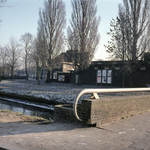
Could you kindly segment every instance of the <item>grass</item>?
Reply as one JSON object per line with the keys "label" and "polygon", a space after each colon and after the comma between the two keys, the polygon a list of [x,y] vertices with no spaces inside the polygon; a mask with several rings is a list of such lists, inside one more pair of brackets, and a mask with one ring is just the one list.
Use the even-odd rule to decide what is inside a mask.
{"label": "grass", "polygon": [[0,112],[6,112],[9,113],[7,112],[11,113],[13,111],[7,110],[3,109],[5,110],[0,110]]}
{"label": "grass", "polygon": [[54,122],[51,120],[49,120],[41,117],[31,116],[26,115],[19,112],[15,112],[8,110],[0,110],[0,112],[6,113],[7,117],[10,113],[11,114],[18,116],[23,120],[27,122],[30,122],[34,124],[48,124]]}

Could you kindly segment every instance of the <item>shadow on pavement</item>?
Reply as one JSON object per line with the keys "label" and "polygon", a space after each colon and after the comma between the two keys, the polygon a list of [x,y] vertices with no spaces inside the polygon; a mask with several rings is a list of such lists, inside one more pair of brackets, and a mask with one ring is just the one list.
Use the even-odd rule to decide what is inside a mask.
{"label": "shadow on pavement", "polygon": [[0,136],[11,135],[24,134],[29,133],[33,133],[50,132],[65,131],[84,128],[86,126],[80,125],[82,124],[70,123],[58,123],[42,124],[34,124],[24,121],[20,122],[14,122],[0,123]]}

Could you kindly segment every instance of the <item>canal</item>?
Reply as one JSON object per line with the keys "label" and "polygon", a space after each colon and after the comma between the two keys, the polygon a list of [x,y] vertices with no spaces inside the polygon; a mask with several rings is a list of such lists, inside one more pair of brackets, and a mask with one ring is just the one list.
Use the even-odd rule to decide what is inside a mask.
{"label": "canal", "polygon": [[54,106],[55,105],[50,105],[45,103],[41,103],[33,102],[35,103],[25,100],[24,102],[24,100],[9,98],[4,97],[0,97],[0,109],[2,110],[6,109],[4,110],[10,110],[14,112],[19,112],[26,115],[41,117],[48,119],[52,119],[53,118]]}

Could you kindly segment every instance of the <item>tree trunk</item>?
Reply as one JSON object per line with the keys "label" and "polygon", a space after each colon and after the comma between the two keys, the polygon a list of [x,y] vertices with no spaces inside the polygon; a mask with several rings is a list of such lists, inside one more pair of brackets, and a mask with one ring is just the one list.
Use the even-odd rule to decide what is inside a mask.
{"label": "tree trunk", "polygon": [[46,83],[51,83],[50,75],[50,71],[48,71],[47,74],[47,78],[45,82]]}
{"label": "tree trunk", "polygon": [[37,65],[36,76],[36,80],[38,80],[38,67]]}
{"label": "tree trunk", "polygon": [[125,81],[125,70],[124,63],[124,59],[123,61],[123,68],[122,81],[122,87],[125,87],[124,83]]}
{"label": "tree trunk", "polygon": [[41,71],[41,79],[43,79],[43,68]]}
{"label": "tree trunk", "polygon": [[74,72],[74,87],[76,87],[76,72]]}
{"label": "tree trunk", "polygon": [[28,80],[28,73],[26,68],[26,80]]}
{"label": "tree trunk", "polygon": [[14,66],[12,64],[11,69],[12,83],[14,80]]}
{"label": "tree trunk", "polygon": [[4,77],[5,68],[3,64],[3,74],[2,72],[3,76]]}
{"label": "tree trunk", "polygon": [[40,77],[41,71],[40,73],[41,68],[39,66],[38,68],[38,85],[40,85]]}
{"label": "tree trunk", "polygon": [[27,58],[25,58],[25,68],[26,76],[26,80],[28,80],[28,76],[27,65]]}
{"label": "tree trunk", "polygon": [[78,81],[78,85],[82,85],[82,71],[79,71]]}

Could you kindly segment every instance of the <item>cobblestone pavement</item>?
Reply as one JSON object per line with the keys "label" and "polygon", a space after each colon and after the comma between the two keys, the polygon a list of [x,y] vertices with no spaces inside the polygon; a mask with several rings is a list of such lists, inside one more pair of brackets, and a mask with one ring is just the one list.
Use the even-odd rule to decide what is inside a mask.
{"label": "cobblestone pavement", "polygon": [[150,112],[146,112],[148,113],[138,115],[133,117],[112,123],[103,125],[99,127],[86,127],[80,124],[70,123],[54,123],[46,125],[35,125],[24,122],[0,123],[0,150],[3,146],[3,148],[13,150],[20,150],[24,149],[29,150],[55,150],[53,149],[60,150],[150,150]]}

